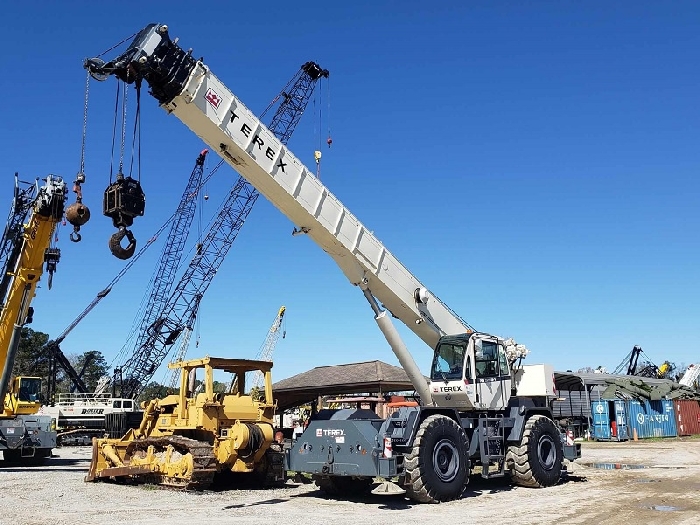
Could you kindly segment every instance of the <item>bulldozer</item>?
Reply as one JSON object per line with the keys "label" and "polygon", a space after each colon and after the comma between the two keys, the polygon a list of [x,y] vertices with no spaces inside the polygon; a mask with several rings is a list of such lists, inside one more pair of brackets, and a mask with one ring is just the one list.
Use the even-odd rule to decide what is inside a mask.
{"label": "bulldozer", "polygon": [[[274,442],[274,414],[276,406],[272,395],[271,362],[265,361],[205,357],[168,364],[171,369],[181,368],[179,393],[142,403],[144,411],[139,428],[131,428],[120,438],[93,438],[92,459],[86,481],[110,480],[132,483],[147,483],[191,490],[204,490],[211,486],[217,474],[232,473],[254,484],[263,485],[284,482],[285,475],[282,445]],[[214,392],[214,370],[230,372],[233,376],[225,393]],[[264,377],[264,389],[246,392],[246,373],[262,373]],[[197,386],[197,371],[204,368],[204,380]]]}

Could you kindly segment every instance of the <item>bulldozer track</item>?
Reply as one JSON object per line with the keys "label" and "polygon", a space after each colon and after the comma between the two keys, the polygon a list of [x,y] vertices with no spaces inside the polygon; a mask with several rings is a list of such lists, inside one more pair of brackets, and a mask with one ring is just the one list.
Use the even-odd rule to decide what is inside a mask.
{"label": "bulldozer track", "polygon": [[205,490],[209,488],[217,471],[216,462],[213,452],[213,447],[208,443],[181,436],[166,436],[162,437],[150,437],[133,441],[127,449],[127,454],[131,456],[138,451],[146,451],[149,446],[153,446],[157,452],[165,451],[170,444],[183,455],[188,453],[192,454],[194,469],[189,477],[185,478],[169,476],[155,472],[134,476],[139,480],[165,486],[187,490]]}

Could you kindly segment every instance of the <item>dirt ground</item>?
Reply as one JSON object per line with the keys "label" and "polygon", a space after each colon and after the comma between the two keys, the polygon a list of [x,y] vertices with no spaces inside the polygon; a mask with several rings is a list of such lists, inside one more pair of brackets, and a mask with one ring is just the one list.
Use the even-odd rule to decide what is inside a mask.
{"label": "dirt ground", "polygon": [[700,513],[700,439],[670,439],[650,442],[608,443],[584,443],[582,458],[572,466],[568,481],[547,489],[530,489],[511,486],[502,480],[484,480],[473,476],[462,500],[437,505],[417,504],[401,497],[373,496],[357,501],[340,501],[328,498],[312,484],[288,484],[284,488],[264,490],[229,490],[188,493],[147,486],[132,486],[83,482],[90,456],[89,447],[70,447],[54,449],[55,456],[44,466],[17,468],[4,467],[0,461],[0,525],[23,524],[81,525],[94,523],[159,525],[172,524],[284,523],[290,525],[337,523],[358,523],[368,525],[394,523],[409,524],[440,520],[453,523],[466,523],[489,519],[497,523],[538,524],[550,523],[583,524],[674,524],[697,523]]}

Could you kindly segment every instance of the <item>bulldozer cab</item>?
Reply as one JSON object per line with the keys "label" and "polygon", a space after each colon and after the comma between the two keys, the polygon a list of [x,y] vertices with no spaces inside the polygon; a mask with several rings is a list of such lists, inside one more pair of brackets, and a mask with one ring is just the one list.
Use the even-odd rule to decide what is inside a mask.
{"label": "bulldozer cab", "polygon": [[[219,401],[222,395],[249,396],[265,404],[273,405],[271,369],[273,364],[268,361],[263,361],[206,357],[205,358],[185,361],[169,364],[169,368],[182,368],[181,376],[180,395],[185,398],[195,397],[203,394],[205,402]],[[226,392],[214,392],[214,371],[223,371],[231,374],[230,380],[227,384]],[[262,387],[258,388],[251,388],[252,375],[259,372],[263,377]],[[204,370],[203,378],[197,376],[200,369]]]}

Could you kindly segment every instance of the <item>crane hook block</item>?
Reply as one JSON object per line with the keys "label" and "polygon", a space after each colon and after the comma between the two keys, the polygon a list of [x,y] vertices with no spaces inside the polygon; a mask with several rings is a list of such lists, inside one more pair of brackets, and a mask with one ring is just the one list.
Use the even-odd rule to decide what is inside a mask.
{"label": "crane hook block", "polygon": [[67,220],[71,225],[80,227],[87,223],[90,218],[90,212],[87,206],[86,206],[80,202],[75,202],[66,208],[65,216]]}
{"label": "crane hook block", "polygon": [[[109,243],[109,247],[112,254],[119,259],[126,260],[130,258],[134,255],[136,247],[136,240],[132,232],[128,230],[124,227],[120,227],[118,232],[114,233],[110,238]],[[125,247],[121,247],[121,241],[125,236],[130,243]]]}
{"label": "crane hook block", "polygon": [[103,214],[108,217],[112,218],[113,224],[116,228],[128,227],[133,224],[133,219],[138,216],[143,216],[145,209],[145,195],[142,189],[139,181],[119,173],[116,178],[116,181],[108,186],[104,193],[103,206]]}

